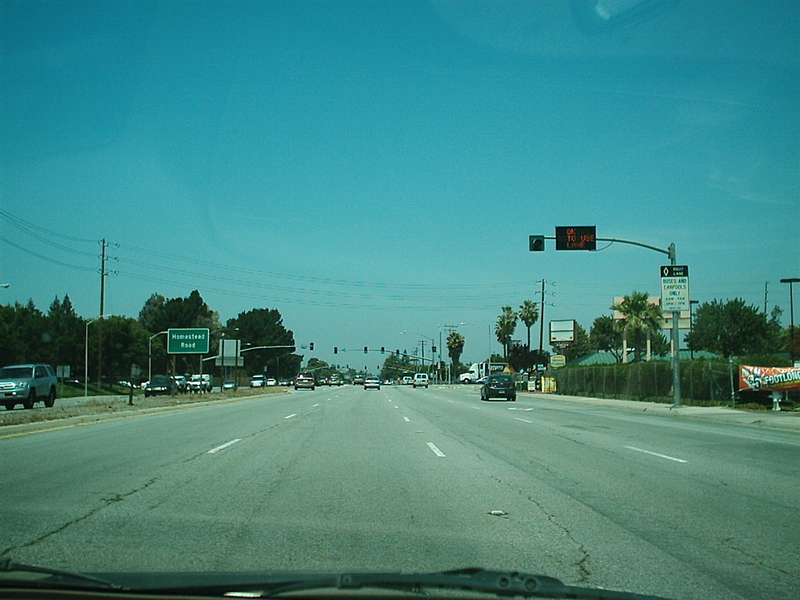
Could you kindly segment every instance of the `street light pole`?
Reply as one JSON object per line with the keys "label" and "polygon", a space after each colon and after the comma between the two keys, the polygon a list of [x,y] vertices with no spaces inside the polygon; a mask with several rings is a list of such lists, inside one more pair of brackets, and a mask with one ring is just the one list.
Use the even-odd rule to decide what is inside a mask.
{"label": "street light pole", "polygon": [[88,329],[90,324],[100,319],[106,315],[101,315],[97,317],[86,322],[85,327],[85,342],[84,383],[84,397],[88,397]]}
{"label": "street light pole", "polygon": [[149,337],[148,346],[148,381],[152,381],[152,340],[159,335],[166,334],[169,332],[165,330],[152,335]]}
{"label": "street light pole", "polygon": [[795,352],[794,328],[793,307],[793,284],[800,282],[800,278],[786,278],[784,279],[780,279],[780,283],[789,283],[790,299],[790,337],[789,342],[790,360],[794,366]]}

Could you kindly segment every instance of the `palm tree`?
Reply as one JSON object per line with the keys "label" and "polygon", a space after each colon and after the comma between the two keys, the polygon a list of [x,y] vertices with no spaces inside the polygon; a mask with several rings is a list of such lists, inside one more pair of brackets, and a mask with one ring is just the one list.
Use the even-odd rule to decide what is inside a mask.
{"label": "palm tree", "polygon": [[518,316],[509,305],[502,307],[502,314],[498,318],[495,329],[495,333],[498,341],[504,347],[504,358],[506,358],[508,353],[508,348],[518,320]]}
{"label": "palm tree", "polygon": [[536,303],[530,300],[524,300],[522,305],[520,306],[518,315],[521,321],[525,324],[527,331],[527,342],[528,350],[530,350],[530,328],[536,323],[539,318],[539,314]]}
{"label": "palm tree", "polygon": [[627,341],[630,337],[635,351],[634,360],[641,360],[642,347],[646,340],[649,340],[651,333],[660,331],[661,325],[662,313],[659,305],[649,303],[649,294],[645,292],[634,292],[630,295],[626,295],[620,303],[612,305],[611,309],[620,313],[623,317],[618,321],[623,334],[623,354],[626,349]]}
{"label": "palm tree", "polygon": [[451,331],[447,338],[446,345],[447,343],[448,353],[453,366],[453,375],[455,375],[456,371],[465,342],[464,336],[456,331]]}

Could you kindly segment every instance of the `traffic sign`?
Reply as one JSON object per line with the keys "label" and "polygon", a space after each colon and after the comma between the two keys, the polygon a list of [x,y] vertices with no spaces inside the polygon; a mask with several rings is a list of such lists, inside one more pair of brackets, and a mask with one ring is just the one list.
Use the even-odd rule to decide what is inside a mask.
{"label": "traffic sign", "polygon": [[668,265],[660,267],[661,281],[661,308],[663,312],[673,313],[690,310],[688,266],[684,265]]}
{"label": "traffic sign", "polygon": [[167,341],[167,352],[170,354],[204,354],[209,352],[209,328],[172,328],[168,330]]}
{"label": "traffic sign", "polygon": [[596,250],[596,226],[581,226],[559,227],[555,227],[556,250]]}
{"label": "traffic sign", "polygon": [[688,265],[665,265],[661,267],[661,277],[688,277]]}

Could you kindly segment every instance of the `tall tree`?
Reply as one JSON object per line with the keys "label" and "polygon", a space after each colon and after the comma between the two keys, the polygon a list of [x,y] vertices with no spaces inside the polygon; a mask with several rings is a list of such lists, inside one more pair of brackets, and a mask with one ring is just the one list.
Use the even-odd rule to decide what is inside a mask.
{"label": "tall tree", "polygon": [[529,300],[524,300],[522,305],[519,308],[519,319],[525,324],[527,331],[527,346],[530,350],[531,341],[530,343],[530,333],[531,327],[539,320],[539,313],[536,302]]}
{"label": "tall tree", "polygon": [[607,315],[596,317],[593,323],[589,335],[591,344],[596,350],[610,352],[619,363],[622,359],[622,333],[615,323],[613,317]]}
{"label": "tall tree", "polygon": [[773,353],[780,345],[780,328],[775,313],[769,321],[766,315],[754,306],[746,304],[744,300],[738,298],[724,302],[717,300],[702,304],[694,311],[695,320],[692,329],[685,339],[692,350],[704,349],[728,357],[748,354]]}
{"label": "tall tree", "polygon": [[634,291],[630,295],[626,295],[620,303],[612,305],[611,309],[619,312],[623,316],[619,324],[623,334],[624,345],[631,343],[634,348],[634,361],[641,360],[642,352],[653,333],[659,332],[662,316],[660,306],[649,303],[649,294],[645,292],[638,292]]}
{"label": "tall tree", "polygon": [[84,358],[84,330],[85,322],[76,313],[68,295],[64,295],[63,302],[56,296],[50,307],[46,320],[47,334],[51,339],[49,351],[48,362],[55,366],[62,365],[71,367],[72,373],[77,373],[83,368]]}
{"label": "tall tree", "polygon": [[[229,328],[238,328],[237,338],[242,340],[243,345],[252,347],[265,346],[295,346],[293,332],[285,328],[280,312],[275,309],[259,308],[238,314],[236,318],[228,320],[227,324]],[[245,363],[248,374],[267,373],[277,378],[297,375],[302,358],[294,353],[293,348],[266,348],[245,353]]]}
{"label": "tall tree", "polygon": [[517,323],[518,317],[517,313],[509,306],[504,306],[501,313],[498,317],[495,329],[496,338],[503,347],[504,351],[504,360],[508,355],[508,349]]}
{"label": "tall tree", "polygon": [[590,341],[589,336],[584,328],[580,324],[576,323],[576,331],[575,340],[564,347],[563,353],[568,363],[582,357],[592,352],[592,345]]}
{"label": "tall tree", "polygon": [[448,354],[451,360],[453,367],[453,373],[456,372],[465,343],[465,339],[463,335],[456,331],[451,331],[447,338],[446,344],[448,349]]}

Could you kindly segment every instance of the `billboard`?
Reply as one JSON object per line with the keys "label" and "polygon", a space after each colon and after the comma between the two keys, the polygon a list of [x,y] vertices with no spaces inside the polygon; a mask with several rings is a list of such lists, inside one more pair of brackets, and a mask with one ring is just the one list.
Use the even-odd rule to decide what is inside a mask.
{"label": "billboard", "polygon": [[800,367],[768,367],[741,365],[739,367],[739,391],[757,391],[762,390],[779,391],[800,390]]}
{"label": "billboard", "polygon": [[552,320],[550,323],[550,343],[562,343],[573,342],[575,339],[576,325],[576,320]]}

